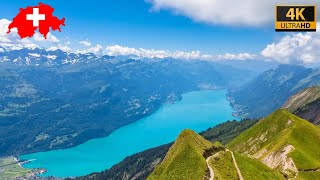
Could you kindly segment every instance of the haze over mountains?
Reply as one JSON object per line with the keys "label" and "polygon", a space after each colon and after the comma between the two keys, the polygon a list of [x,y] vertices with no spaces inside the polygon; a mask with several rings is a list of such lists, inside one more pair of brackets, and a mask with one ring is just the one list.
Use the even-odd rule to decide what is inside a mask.
{"label": "haze over mountains", "polygon": [[263,117],[271,113],[282,106],[289,97],[302,90],[307,87],[316,85],[320,85],[320,69],[315,69],[307,68],[302,66],[284,65],[280,65],[278,68],[269,70],[264,72],[254,79],[238,88],[231,90],[229,94],[229,98],[232,104],[235,109],[235,114],[240,117],[244,117],[255,118]]}
{"label": "haze over mountains", "polygon": [[92,54],[78,54],[64,52],[60,50],[52,51],[46,51],[42,49],[21,49],[1,52],[0,53],[1,80],[0,103],[0,155],[12,155],[71,147],[91,139],[106,136],[116,129],[127,124],[134,122],[152,113],[163,104],[180,99],[182,93],[195,90],[227,88],[241,83],[249,79],[255,74],[247,70],[238,69],[228,65],[202,61],[183,61],[172,59],[159,59],[137,60],[105,56],[99,56]]}

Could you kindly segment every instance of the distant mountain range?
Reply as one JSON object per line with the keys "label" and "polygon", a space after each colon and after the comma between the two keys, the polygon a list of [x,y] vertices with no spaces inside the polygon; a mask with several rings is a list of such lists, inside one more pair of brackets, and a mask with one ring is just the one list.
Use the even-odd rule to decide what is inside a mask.
{"label": "distant mountain range", "polygon": [[197,90],[227,88],[238,85],[252,78],[254,74],[247,70],[238,69],[228,65],[202,61],[184,61],[173,59],[144,59],[138,60],[121,57],[100,56],[93,54],[86,54],[70,53],[59,50],[51,51],[35,48],[37,49],[0,50],[0,156],[34,152],[71,147],[91,139],[106,136],[116,129],[149,115],[165,103],[169,103],[180,99],[182,93]]}
{"label": "distant mountain range", "polygon": [[278,68],[269,70],[264,72],[254,79],[238,88],[234,89],[229,92],[229,99],[233,106],[235,110],[235,115],[244,118],[256,118],[263,117],[271,113],[282,106],[290,96],[291,96],[307,87],[310,87],[316,85],[320,85],[320,69],[316,69],[306,68],[302,66],[286,65],[280,65]]}
{"label": "distant mountain range", "polygon": [[86,54],[74,53],[66,52],[59,49],[53,51],[49,51],[44,49],[36,48],[33,49],[27,48],[13,50],[0,46],[0,57],[0,63],[6,63],[19,65],[38,66],[49,66],[69,64],[83,63],[81,62],[87,63],[114,59],[115,57],[105,55],[101,56],[91,53]]}

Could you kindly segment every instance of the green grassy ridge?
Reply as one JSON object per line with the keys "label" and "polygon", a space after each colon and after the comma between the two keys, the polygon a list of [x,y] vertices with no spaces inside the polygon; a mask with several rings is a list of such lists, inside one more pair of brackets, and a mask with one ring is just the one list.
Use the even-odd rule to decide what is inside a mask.
{"label": "green grassy ridge", "polygon": [[301,120],[297,125],[293,127],[293,130],[289,139],[289,143],[292,144],[295,148],[295,150],[290,154],[294,161],[298,169],[305,169],[303,170],[311,169],[320,168],[320,132],[319,128],[304,120]]}
{"label": "green grassy ridge", "polygon": [[227,144],[228,147],[238,152],[248,154],[254,156],[260,151],[266,149],[267,151],[258,159],[262,159],[267,155],[274,152],[279,152],[288,145],[291,145],[295,148],[289,155],[293,160],[298,169],[312,169],[320,167],[320,159],[319,161],[320,153],[320,132],[319,128],[308,122],[292,114],[286,110],[278,110],[267,117],[261,120],[256,124]]}
{"label": "green grassy ridge", "polygon": [[[238,179],[238,175],[232,159],[231,153],[220,148],[224,145],[218,142],[212,143],[206,140],[192,130],[184,130],[179,136],[172,146],[161,164],[157,166],[151,175],[146,179],[151,180],[171,180],[180,179],[201,180],[205,177],[208,170],[206,161],[204,155],[205,152],[215,147],[221,150],[213,152],[211,154],[219,153],[210,159],[209,164],[213,169],[215,175],[215,179],[226,179],[230,180],[234,179]],[[278,172],[270,168],[259,161],[234,152],[237,163],[243,175],[246,179],[283,179],[282,175]]]}
{"label": "green grassy ridge", "polygon": [[[284,110],[279,110],[267,117],[262,119],[257,123],[253,126],[238,136],[226,145],[229,147],[234,150],[238,152],[252,154],[256,153],[260,149],[264,148],[274,141],[277,140],[279,135],[283,135],[287,134],[286,127],[286,126],[288,122],[288,118],[283,114]],[[257,140],[251,143],[256,146],[256,150],[254,150],[250,151],[250,147],[253,146],[249,143],[247,142],[250,140]],[[263,137],[266,132],[269,132],[264,136],[267,140],[266,142],[259,140],[259,137]]]}
{"label": "green grassy ridge", "polygon": [[152,174],[146,179],[151,180],[159,180],[191,179],[198,180],[202,179],[205,175],[207,170],[207,166],[206,161],[203,156],[202,156],[206,149],[210,149],[213,145],[195,132],[191,130],[184,130],[179,136],[176,141],[172,146],[166,156],[162,163],[156,167]]}

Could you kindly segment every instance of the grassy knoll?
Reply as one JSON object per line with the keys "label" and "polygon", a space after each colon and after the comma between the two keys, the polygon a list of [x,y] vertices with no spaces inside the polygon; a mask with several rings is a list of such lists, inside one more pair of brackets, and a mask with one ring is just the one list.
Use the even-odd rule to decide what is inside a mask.
{"label": "grassy knoll", "polygon": [[204,157],[202,156],[205,150],[213,146],[210,142],[191,130],[184,130],[179,136],[176,141],[170,149],[162,163],[156,167],[152,174],[148,178],[148,180],[170,180],[183,179],[202,180],[206,173],[207,165]]}

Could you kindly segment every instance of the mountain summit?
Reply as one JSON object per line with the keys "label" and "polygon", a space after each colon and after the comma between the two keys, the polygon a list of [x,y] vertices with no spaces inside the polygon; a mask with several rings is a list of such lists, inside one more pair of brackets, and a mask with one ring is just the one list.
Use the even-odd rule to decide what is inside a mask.
{"label": "mountain summit", "polygon": [[213,145],[202,137],[191,130],[184,130],[179,136],[174,144],[170,149],[162,163],[157,167],[148,179],[148,180],[171,179],[200,179],[204,177],[206,173],[207,167],[205,158],[203,157],[203,153]]}

